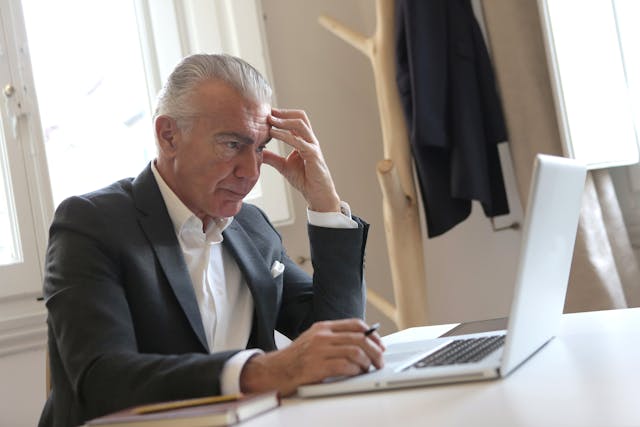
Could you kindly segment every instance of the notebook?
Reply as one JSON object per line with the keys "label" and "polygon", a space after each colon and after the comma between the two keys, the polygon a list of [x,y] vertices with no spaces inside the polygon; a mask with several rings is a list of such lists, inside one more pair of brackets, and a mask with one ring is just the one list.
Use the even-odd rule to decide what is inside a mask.
{"label": "notebook", "polygon": [[204,427],[224,426],[233,425],[263,413],[280,405],[280,399],[277,391],[266,391],[268,392],[242,395],[222,395],[154,403],[136,406],[87,421],[83,427]]}
{"label": "notebook", "polygon": [[[544,155],[536,155],[526,210],[512,304],[506,330],[452,336],[406,342],[396,342],[386,348],[384,368],[353,377],[329,379],[321,383],[298,387],[298,396],[309,397],[459,382],[503,378],[526,361],[555,336],[563,310],[586,174],[585,165],[573,159]],[[459,362],[451,362],[452,354]]]}

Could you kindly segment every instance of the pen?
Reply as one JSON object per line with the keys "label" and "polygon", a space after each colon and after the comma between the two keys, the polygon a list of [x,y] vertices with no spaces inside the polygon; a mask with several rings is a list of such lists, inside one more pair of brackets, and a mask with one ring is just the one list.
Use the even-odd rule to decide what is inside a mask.
{"label": "pen", "polygon": [[374,324],[369,328],[369,329],[364,332],[364,335],[367,336],[371,335],[374,332],[380,327],[380,323],[378,322]]}

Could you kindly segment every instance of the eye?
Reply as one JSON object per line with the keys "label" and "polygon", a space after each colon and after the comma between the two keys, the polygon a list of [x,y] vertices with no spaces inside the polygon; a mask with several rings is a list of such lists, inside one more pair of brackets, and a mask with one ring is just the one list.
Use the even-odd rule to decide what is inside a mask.
{"label": "eye", "polygon": [[240,143],[237,141],[226,141],[225,144],[226,148],[233,149],[231,150],[236,150],[240,148]]}
{"label": "eye", "polygon": [[261,153],[265,150],[266,146],[266,144],[262,144],[257,147],[256,152]]}

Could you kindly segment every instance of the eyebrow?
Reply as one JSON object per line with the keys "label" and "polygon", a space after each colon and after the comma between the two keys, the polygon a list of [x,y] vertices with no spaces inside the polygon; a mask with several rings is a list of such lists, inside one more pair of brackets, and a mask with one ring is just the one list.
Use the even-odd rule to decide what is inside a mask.
{"label": "eyebrow", "polygon": [[[227,137],[232,137],[239,140],[242,144],[249,145],[253,145],[254,141],[250,138],[242,134],[235,132],[222,132],[216,134],[215,137],[217,139]],[[258,145],[265,145],[269,143],[273,138],[269,137]]]}

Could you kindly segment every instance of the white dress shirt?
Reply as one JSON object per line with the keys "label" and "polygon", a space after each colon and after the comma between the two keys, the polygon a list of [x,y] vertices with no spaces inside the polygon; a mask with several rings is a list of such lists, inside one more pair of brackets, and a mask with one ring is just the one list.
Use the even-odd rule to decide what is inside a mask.
{"label": "white dress shirt", "polygon": [[[237,263],[222,244],[223,238],[222,233],[232,222],[234,218],[219,218],[210,222],[203,233],[203,222],[192,213],[169,187],[159,173],[152,162],[152,170],[174,227],[193,285],[210,353],[232,349],[245,348],[250,335],[253,319],[254,304],[249,288],[244,279]],[[257,348],[239,352],[226,362],[221,373],[220,384],[222,394],[240,393],[240,374],[244,365],[251,356],[263,352]],[[342,213],[323,213],[307,210],[308,220],[312,225],[336,228],[357,228],[357,223],[352,219],[348,204],[341,202]]]}

